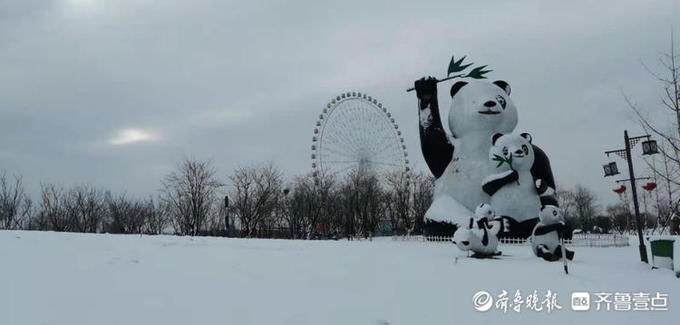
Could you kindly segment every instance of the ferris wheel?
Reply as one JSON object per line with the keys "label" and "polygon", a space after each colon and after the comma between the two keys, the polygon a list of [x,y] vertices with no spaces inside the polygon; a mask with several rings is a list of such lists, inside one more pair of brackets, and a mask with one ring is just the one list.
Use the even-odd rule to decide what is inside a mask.
{"label": "ferris wheel", "polygon": [[402,134],[393,116],[384,105],[371,96],[360,92],[346,92],[335,97],[323,108],[316,122],[312,137],[311,154],[313,173],[316,177],[319,173],[332,174],[339,176],[351,171],[380,174],[395,170],[409,171],[409,164],[408,155]]}

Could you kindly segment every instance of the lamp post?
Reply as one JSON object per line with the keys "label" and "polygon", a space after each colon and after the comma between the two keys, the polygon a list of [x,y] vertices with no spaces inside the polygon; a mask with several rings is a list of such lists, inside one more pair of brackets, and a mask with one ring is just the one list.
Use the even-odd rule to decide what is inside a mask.
{"label": "lamp post", "polygon": [[[639,207],[637,196],[637,188],[635,183],[636,179],[634,173],[631,150],[641,139],[646,139],[643,143],[643,155],[649,155],[658,153],[656,141],[650,139],[650,135],[646,135],[634,137],[629,137],[626,129],[624,135],[625,149],[607,151],[604,153],[608,156],[613,153],[627,160],[630,179],[620,181],[630,181],[634,207],[637,229],[639,240],[639,248],[640,258],[642,262],[648,263],[647,253],[643,238]],[[605,165],[605,177],[618,174],[615,162]]]}
{"label": "lamp post", "polygon": [[224,199],[225,211],[225,223],[226,237],[229,237],[230,233],[230,226],[229,207],[229,198],[226,194]]}

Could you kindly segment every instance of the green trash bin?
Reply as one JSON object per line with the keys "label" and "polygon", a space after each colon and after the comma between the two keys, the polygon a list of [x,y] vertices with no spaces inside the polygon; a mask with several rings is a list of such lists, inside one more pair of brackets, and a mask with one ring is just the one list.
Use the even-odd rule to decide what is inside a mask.
{"label": "green trash bin", "polygon": [[680,252],[676,252],[676,238],[670,237],[658,237],[649,239],[652,258],[652,267],[653,269],[661,267],[668,268],[675,271],[676,277],[680,277],[680,269],[677,269],[675,265],[679,262],[677,259]]}

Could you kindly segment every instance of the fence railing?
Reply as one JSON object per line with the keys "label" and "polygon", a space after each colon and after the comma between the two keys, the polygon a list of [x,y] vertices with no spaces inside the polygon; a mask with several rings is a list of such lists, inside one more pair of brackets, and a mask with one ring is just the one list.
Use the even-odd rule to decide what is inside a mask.
{"label": "fence railing", "polygon": [[589,247],[618,247],[629,246],[629,239],[627,235],[615,234],[574,234],[571,240],[567,240],[566,243],[568,245],[570,244],[574,246]]}
{"label": "fence railing", "polygon": [[[629,246],[629,241],[627,235],[609,234],[576,234],[569,240],[565,240],[565,244],[574,247],[618,247]],[[438,243],[451,243],[453,237],[445,236],[428,236],[418,235],[410,236],[407,235],[403,236],[393,236],[392,239],[396,241],[416,241]],[[500,239],[500,243],[504,245],[525,245],[529,244],[529,239],[505,237]]]}

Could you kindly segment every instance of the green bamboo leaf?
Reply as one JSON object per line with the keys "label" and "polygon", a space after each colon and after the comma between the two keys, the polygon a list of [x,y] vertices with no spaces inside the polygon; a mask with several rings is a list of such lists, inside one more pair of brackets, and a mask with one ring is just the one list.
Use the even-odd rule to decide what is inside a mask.
{"label": "green bamboo leaf", "polygon": [[483,70],[488,66],[486,65],[478,67],[475,68],[466,75],[466,77],[468,77],[476,79],[486,79],[485,73],[486,75],[489,71],[490,72],[494,70]]}
{"label": "green bamboo leaf", "polygon": [[462,60],[466,57],[464,56],[461,60],[457,61],[455,60],[455,56],[452,56],[451,60],[448,67],[448,74],[446,75],[450,75],[451,73],[460,71],[459,68],[461,61]]}
{"label": "green bamboo leaf", "polygon": [[497,161],[498,163],[499,164],[495,167],[497,168],[501,167],[506,161],[503,157],[496,154],[494,154],[493,161]]}
{"label": "green bamboo leaf", "polygon": [[474,63],[463,65],[464,59],[465,61],[466,56],[463,56],[460,60],[456,61],[454,56],[452,56],[448,69],[448,71],[447,75],[449,75],[453,73],[462,71],[473,64]]}

